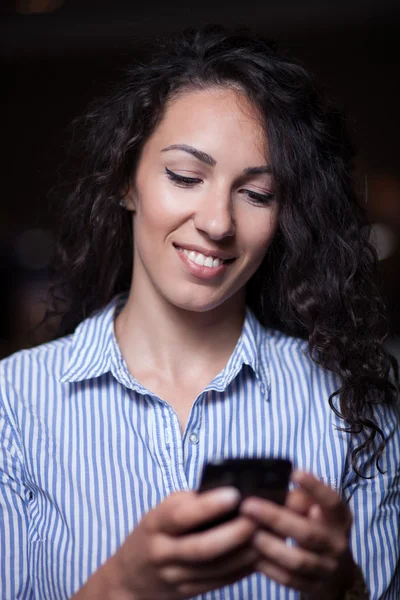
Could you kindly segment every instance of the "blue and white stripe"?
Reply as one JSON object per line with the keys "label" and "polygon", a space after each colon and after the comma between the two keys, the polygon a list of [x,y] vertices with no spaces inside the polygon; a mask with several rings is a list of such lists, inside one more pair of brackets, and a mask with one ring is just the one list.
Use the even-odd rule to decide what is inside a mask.
{"label": "blue and white stripe", "polygon": [[[387,473],[370,480],[357,478],[349,464],[349,456],[355,440],[336,428],[344,425],[328,406],[328,397],[339,385],[337,378],[318,367],[305,355],[306,343],[262,327],[248,310],[241,337],[226,367],[196,398],[183,439],[176,414],[168,404],[150,392],[131,376],[116,343],[112,320],[121,298],[81,324],[73,335],[9,357],[0,364],[0,600],[64,600],[71,597],[106,559],[114,553],[145,513],[173,491],[197,487],[203,464],[211,458],[238,456],[282,456],[290,458],[297,467],[312,472],[343,494],[354,512],[352,546],[355,558],[363,569],[373,598],[400,599],[400,583],[394,572],[399,558],[400,438],[396,409],[379,407],[375,415],[389,440],[381,465]],[[202,600],[298,600],[298,593],[256,574],[239,583],[201,596]]]}

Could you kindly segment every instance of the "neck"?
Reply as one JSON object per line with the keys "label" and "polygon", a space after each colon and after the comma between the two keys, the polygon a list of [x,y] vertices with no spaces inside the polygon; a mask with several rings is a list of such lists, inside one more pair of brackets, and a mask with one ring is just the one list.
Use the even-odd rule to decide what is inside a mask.
{"label": "neck", "polygon": [[242,330],[245,310],[244,294],[235,295],[220,306],[204,312],[189,311],[171,304],[156,294],[140,294],[133,284],[128,299],[115,324],[115,332],[123,355],[128,365],[135,365],[135,370],[157,369],[166,379],[176,380],[188,375],[193,376],[206,370],[218,371],[224,367],[234,349]]}

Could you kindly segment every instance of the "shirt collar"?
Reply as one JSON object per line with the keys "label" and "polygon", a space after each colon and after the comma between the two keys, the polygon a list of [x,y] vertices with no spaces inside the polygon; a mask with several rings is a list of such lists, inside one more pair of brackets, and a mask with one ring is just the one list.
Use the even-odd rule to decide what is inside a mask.
{"label": "shirt collar", "polygon": [[62,373],[60,380],[62,383],[69,382],[76,382],[98,377],[106,373],[111,369],[114,341],[114,316],[122,307],[126,299],[126,295],[122,294],[117,296],[105,307],[78,325],[72,337],[70,357],[65,370]]}
{"label": "shirt collar", "polygon": [[[78,325],[72,337],[72,345],[68,363],[60,378],[61,383],[76,382],[98,377],[110,371],[121,373],[121,360],[123,360],[116,342],[114,331],[114,317],[121,309],[126,300],[126,294],[119,294],[106,307]],[[233,352],[226,366],[206,389],[224,390],[236,376],[244,365],[248,365],[254,372],[261,386],[269,387],[268,378],[268,372],[264,361],[260,359],[261,344],[267,342],[264,329],[250,309],[246,308],[245,318],[241,335]],[[121,382],[128,384],[128,373]]]}
{"label": "shirt collar", "polygon": [[262,345],[267,343],[267,338],[265,330],[251,310],[247,306],[242,332],[234,350],[226,366],[221,372],[206,389],[215,389],[222,392],[232,381],[243,367],[243,365],[248,365],[254,373],[259,383],[262,390],[266,392],[269,387],[269,374],[265,361],[261,358],[266,352],[266,348],[262,349]]}

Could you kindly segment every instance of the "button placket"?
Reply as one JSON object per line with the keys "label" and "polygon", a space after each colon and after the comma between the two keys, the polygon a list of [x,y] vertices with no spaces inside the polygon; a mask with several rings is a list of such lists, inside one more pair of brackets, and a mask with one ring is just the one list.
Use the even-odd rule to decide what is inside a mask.
{"label": "button placket", "polygon": [[184,440],[185,472],[190,489],[196,489],[198,484],[199,474],[199,465],[203,452],[203,442],[202,429],[203,415],[205,400],[208,393],[207,387],[196,399],[192,410]]}

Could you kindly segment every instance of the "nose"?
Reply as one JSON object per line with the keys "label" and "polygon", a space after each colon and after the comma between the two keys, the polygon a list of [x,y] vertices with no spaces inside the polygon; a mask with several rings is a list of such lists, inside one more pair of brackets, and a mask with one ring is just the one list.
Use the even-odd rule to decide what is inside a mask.
{"label": "nose", "polygon": [[194,224],[197,229],[207,234],[212,240],[220,240],[227,237],[233,236],[235,232],[235,226],[232,203],[230,196],[217,198],[215,195],[211,195],[207,200],[203,199],[199,207],[194,216]]}

